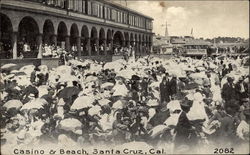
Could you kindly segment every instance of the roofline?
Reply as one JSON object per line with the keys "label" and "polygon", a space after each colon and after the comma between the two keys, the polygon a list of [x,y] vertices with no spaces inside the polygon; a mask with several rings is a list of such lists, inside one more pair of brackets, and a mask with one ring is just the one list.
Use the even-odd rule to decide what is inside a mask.
{"label": "roofline", "polygon": [[102,2],[103,2],[112,6],[118,7],[124,10],[132,12],[134,14],[136,14],[147,18],[151,20],[154,20],[152,17],[145,15],[139,12],[124,6],[118,3],[114,2],[113,2],[110,0],[96,0]]}

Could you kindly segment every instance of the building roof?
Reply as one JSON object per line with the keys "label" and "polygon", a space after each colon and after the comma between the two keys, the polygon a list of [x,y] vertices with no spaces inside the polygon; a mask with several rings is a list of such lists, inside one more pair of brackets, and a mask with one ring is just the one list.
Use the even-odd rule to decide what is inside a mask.
{"label": "building roof", "polygon": [[187,41],[185,45],[213,45],[209,42],[204,40],[196,39],[191,40]]}
{"label": "building roof", "polygon": [[187,41],[183,38],[175,38],[171,40],[171,43],[174,44],[185,44],[186,42]]}
{"label": "building roof", "polygon": [[157,36],[153,36],[153,46],[171,46],[171,44],[169,42],[170,39],[164,36],[156,35]]}

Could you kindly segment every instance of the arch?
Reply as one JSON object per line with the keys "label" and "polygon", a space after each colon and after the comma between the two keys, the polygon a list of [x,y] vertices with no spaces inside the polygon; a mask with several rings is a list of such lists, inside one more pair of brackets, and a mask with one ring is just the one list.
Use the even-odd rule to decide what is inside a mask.
{"label": "arch", "polygon": [[[36,58],[38,53],[37,38],[37,37],[39,33],[39,28],[37,23],[32,17],[28,16],[25,16],[20,22],[18,28],[18,47],[17,56],[20,56],[21,52],[24,56],[25,57],[31,57]],[[24,49],[25,51],[23,52],[23,47],[28,47]]]}
{"label": "arch", "polygon": [[117,30],[114,34],[113,41],[115,49],[117,46],[118,48],[123,46],[124,42],[124,37],[122,32],[118,31]]}
{"label": "arch", "polygon": [[65,49],[65,45],[66,39],[68,32],[67,27],[65,23],[61,21],[58,26],[57,33],[57,42],[59,46]]}
{"label": "arch", "polygon": [[78,55],[77,54],[77,39],[79,36],[79,32],[78,27],[74,22],[71,26],[70,31],[70,43],[71,51],[72,51],[74,56]]}
{"label": "arch", "polygon": [[89,35],[89,31],[87,26],[85,25],[84,25],[81,30],[81,55],[83,56],[87,56],[88,55],[87,42],[88,44]]}
{"label": "arch", "polygon": [[0,60],[1,58],[5,59],[9,59],[13,57],[12,50],[12,46],[11,39],[12,41],[11,37],[13,30],[12,24],[10,19],[7,15],[0,13],[0,22],[1,20],[0,27]]}
{"label": "arch", "polygon": [[98,49],[97,45],[98,41],[98,37],[97,39],[98,35],[97,30],[95,27],[92,27],[91,32],[91,36],[90,34],[91,40],[91,55],[97,55]]}
{"label": "arch", "polygon": [[101,28],[99,32],[99,38],[100,52],[99,54],[102,55],[104,55],[104,48],[105,38],[106,40],[105,36],[105,32],[103,28]]}
{"label": "arch", "polygon": [[54,26],[51,20],[47,19],[46,21],[45,19],[45,22],[43,26],[43,43],[46,44],[52,44],[53,42],[52,36],[55,34]]}

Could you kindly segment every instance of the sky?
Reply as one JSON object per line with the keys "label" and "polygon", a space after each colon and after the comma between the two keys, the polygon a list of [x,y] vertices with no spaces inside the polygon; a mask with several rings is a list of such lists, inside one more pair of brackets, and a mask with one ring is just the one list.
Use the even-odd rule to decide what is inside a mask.
{"label": "sky", "polygon": [[223,37],[236,37],[249,38],[249,2],[246,0],[231,0],[223,1],[215,0],[211,1],[207,0],[198,0],[194,1],[188,0],[181,1],[168,0],[163,1],[153,0],[144,1],[142,0],[127,0],[127,7],[135,10],[151,17],[154,18],[153,25],[153,33],[163,35],[165,34],[166,21],[168,26],[168,32],[170,36],[185,36],[191,34],[191,29],[193,29],[193,36],[197,38],[203,37],[204,38],[211,38],[220,36]]}

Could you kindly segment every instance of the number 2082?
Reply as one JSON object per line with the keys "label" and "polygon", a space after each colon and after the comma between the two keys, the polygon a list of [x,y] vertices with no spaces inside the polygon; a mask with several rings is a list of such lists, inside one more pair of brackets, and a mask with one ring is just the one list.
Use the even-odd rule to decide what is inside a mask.
{"label": "number 2082", "polygon": [[234,149],[232,148],[215,148],[214,150],[214,154],[234,154]]}

